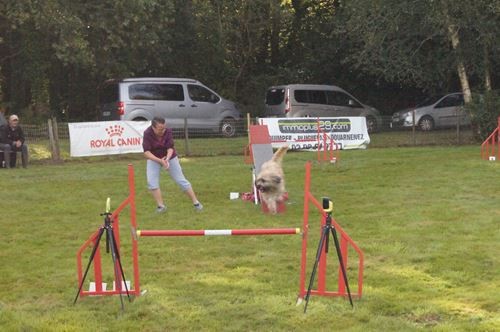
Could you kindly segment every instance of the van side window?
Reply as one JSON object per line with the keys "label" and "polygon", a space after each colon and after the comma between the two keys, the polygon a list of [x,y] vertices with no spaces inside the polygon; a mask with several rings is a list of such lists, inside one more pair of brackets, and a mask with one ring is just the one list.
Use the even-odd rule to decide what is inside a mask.
{"label": "van side window", "polygon": [[295,100],[298,102],[305,103],[322,104],[326,104],[326,98],[325,91],[319,90],[295,90],[294,93]]}
{"label": "van side window", "polygon": [[294,97],[297,102],[304,103],[309,103],[309,100],[307,90],[295,90],[294,93]]}
{"label": "van side window", "polygon": [[191,100],[199,102],[206,102],[217,103],[220,99],[219,97],[207,89],[201,86],[192,84],[187,84],[188,89],[188,93]]}
{"label": "van side window", "polygon": [[326,104],[326,96],[325,91],[317,90],[310,90],[309,93],[310,102],[316,104]]}
{"label": "van side window", "polygon": [[129,96],[131,100],[160,100],[183,101],[184,99],[184,94],[183,89],[181,84],[134,84],[129,86]]}
{"label": "van side window", "polygon": [[145,84],[136,84],[129,86],[129,98],[132,100],[155,100],[155,92],[154,94],[155,87],[153,85]]}
{"label": "van side window", "polygon": [[184,95],[183,86],[180,84],[158,84],[160,85],[156,85],[158,90],[157,89],[158,93],[157,99],[159,100],[178,101],[183,101],[184,99]]}
{"label": "van side window", "polygon": [[349,107],[359,108],[362,107],[358,102],[348,95],[342,92],[338,91],[327,91],[328,104],[331,105]]}

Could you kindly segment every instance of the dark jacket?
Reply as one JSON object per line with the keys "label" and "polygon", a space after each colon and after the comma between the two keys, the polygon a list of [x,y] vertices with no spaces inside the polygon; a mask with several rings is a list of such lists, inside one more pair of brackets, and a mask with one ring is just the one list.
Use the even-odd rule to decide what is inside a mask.
{"label": "dark jacket", "polygon": [[23,131],[20,126],[18,126],[14,129],[13,129],[7,124],[8,125],[1,126],[0,129],[0,143],[12,145],[13,143],[14,142],[20,140],[24,145],[25,139],[25,137]]}

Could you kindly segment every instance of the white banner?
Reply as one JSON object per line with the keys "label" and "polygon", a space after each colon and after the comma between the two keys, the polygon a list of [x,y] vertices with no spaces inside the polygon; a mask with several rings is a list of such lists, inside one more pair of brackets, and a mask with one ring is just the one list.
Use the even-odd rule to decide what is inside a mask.
{"label": "white banner", "polygon": [[152,122],[146,121],[102,121],[99,122],[69,123],[70,147],[70,156],[75,157],[119,154],[143,152],[142,145],[143,134],[146,128],[150,126]]}
{"label": "white banner", "polygon": [[[310,117],[306,118],[260,118],[259,123],[268,126],[269,133],[271,137],[272,147],[278,147],[287,144],[291,150],[317,150],[318,148],[323,149],[324,139],[324,135],[326,132],[326,142],[328,150],[333,139],[335,145],[334,149],[365,149],[370,142],[365,117],[339,117],[325,118],[327,117],[313,118]],[[318,139],[318,124],[320,129],[319,142]]]}

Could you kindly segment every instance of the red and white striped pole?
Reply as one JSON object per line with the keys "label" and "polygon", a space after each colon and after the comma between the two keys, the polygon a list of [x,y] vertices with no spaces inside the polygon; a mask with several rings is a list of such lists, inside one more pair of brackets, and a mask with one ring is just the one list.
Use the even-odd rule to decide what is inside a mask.
{"label": "red and white striped pole", "polygon": [[210,230],[137,230],[136,233],[138,237],[145,236],[167,236],[171,237],[182,236],[233,236],[270,235],[283,235],[300,234],[300,228],[275,228],[273,229],[232,229]]}

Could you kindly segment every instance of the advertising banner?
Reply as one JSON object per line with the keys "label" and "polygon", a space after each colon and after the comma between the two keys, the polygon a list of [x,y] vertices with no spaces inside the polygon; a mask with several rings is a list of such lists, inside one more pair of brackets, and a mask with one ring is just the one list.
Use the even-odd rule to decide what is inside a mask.
{"label": "advertising banner", "polygon": [[[326,138],[327,149],[330,149],[331,139],[336,143],[334,149],[364,149],[369,145],[370,141],[366,125],[366,121],[364,117],[328,117],[313,118],[309,117],[307,118],[260,118],[259,123],[268,126],[269,133],[271,137],[272,146],[276,148],[287,143],[290,150],[317,150],[319,144],[319,149],[323,149],[324,139],[325,132],[327,139]],[[318,126],[319,128],[319,141],[318,138]]]}
{"label": "advertising banner", "polygon": [[70,147],[70,153],[71,157],[106,155],[132,153],[143,153],[142,145],[143,133],[148,126],[152,123],[148,121],[101,121],[99,122],[69,123]]}

